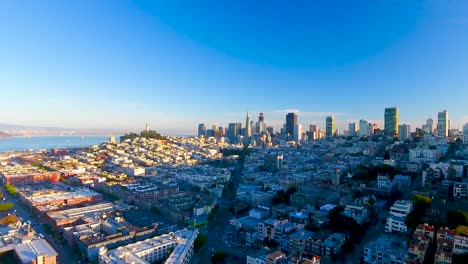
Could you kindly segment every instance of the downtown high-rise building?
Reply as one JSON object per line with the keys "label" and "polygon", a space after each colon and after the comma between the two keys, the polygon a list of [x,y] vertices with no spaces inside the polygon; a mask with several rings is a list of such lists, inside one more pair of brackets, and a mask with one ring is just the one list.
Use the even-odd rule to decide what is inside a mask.
{"label": "downtown high-rise building", "polygon": [[257,133],[262,133],[266,132],[266,125],[264,121],[264,117],[263,113],[260,113],[259,116],[257,124],[256,122],[255,131]]}
{"label": "downtown high-rise building", "polygon": [[296,113],[291,112],[286,115],[286,131],[285,131],[288,135],[292,136],[294,132],[294,126],[296,126],[298,122],[298,117]]}
{"label": "downtown high-rise building", "polygon": [[238,136],[241,135],[242,124],[240,123],[229,123],[227,133],[227,137],[230,139],[231,143],[236,142]]}
{"label": "downtown high-rise building", "polygon": [[198,126],[198,137],[205,136],[206,136],[206,128],[205,124],[201,123]]}
{"label": "downtown high-rise building", "polygon": [[293,135],[293,140],[297,142],[302,140],[303,128],[301,124],[298,124],[294,126]]}
{"label": "downtown high-rise building", "polygon": [[246,122],[246,126],[244,132],[244,137],[249,138],[252,136],[252,123],[251,123],[249,114],[247,111]]}
{"label": "downtown high-rise building", "polygon": [[434,124],[433,126],[434,122],[433,119],[429,118],[428,120],[427,118],[426,124],[422,126],[422,130],[425,132],[429,134],[432,134],[434,131]]}
{"label": "downtown high-rise building", "polygon": [[384,119],[384,133],[386,136],[397,137],[398,133],[398,127],[399,111],[397,107],[391,107],[389,108],[385,108]]}
{"label": "downtown high-rise building", "polygon": [[463,127],[463,142],[464,144],[468,144],[468,123],[465,123]]}
{"label": "downtown high-rise building", "polygon": [[407,139],[411,136],[410,131],[410,125],[402,124],[403,125],[399,125],[398,135],[398,139],[401,141],[405,141]]}
{"label": "downtown high-rise building", "polygon": [[326,126],[325,135],[327,139],[330,139],[334,137],[335,133],[335,118],[332,116],[327,116],[326,119]]}
{"label": "downtown high-rise building", "polygon": [[357,126],[356,122],[352,122],[354,123],[349,123],[348,129],[349,136],[356,136],[357,134],[358,129],[359,131],[358,124]]}
{"label": "downtown high-rise building", "polygon": [[441,137],[448,137],[448,114],[447,110],[443,110],[443,111],[438,113],[437,133],[438,136]]}
{"label": "downtown high-rise building", "polygon": [[273,135],[274,134],[274,130],[273,126],[268,126],[267,125],[266,130],[270,135]]}
{"label": "downtown high-rise building", "polygon": [[371,135],[369,128],[369,123],[365,120],[361,119],[359,122],[359,130],[358,135],[361,137],[366,137]]}

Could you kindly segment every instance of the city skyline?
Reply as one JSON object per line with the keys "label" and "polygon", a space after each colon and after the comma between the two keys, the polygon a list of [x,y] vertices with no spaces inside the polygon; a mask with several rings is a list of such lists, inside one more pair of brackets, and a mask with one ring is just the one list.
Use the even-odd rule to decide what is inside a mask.
{"label": "city skyline", "polygon": [[335,115],[337,129],[345,130],[349,123],[364,119],[383,127],[383,108],[395,106],[400,109],[400,122],[419,128],[429,117],[437,121],[437,113],[445,109],[449,110],[452,126],[461,129],[468,120],[465,101],[468,97],[467,78],[464,71],[468,59],[466,11],[468,3],[460,2],[447,5],[442,1],[415,3],[404,1],[361,1],[341,4],[304,2],[288,5],[271,1],[267,10],[262,3],[220,3],[179,5],[175,3],[89,1],[67,4],[57,1],[46,6],[31,2],[27,9],[19,2],[0,3],[1,53],[3,62],[0,66],[1,103],[4,110],[0,112],[0,123],[24,125],[90,129],[101,128],[129,131],[141,130],[146,122],[154,129],[171,135],[196,134],[197,123],[226,125],[230,122],[243,122],[247,110],[255,117],[261,112],[265,114],[265,122],[279,129],[287,112],[299,111],[299,124],[316,124],[323,129],[326,115]]}

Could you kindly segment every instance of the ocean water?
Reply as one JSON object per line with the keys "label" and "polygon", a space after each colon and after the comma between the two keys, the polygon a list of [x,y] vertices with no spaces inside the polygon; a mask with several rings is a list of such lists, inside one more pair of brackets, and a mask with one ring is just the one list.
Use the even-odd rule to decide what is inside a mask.
{"label": "ocean water", "polygon": [[42,149],[65,148],[70,148],[85,147],[95,145],[108,140],[109,136],[105,135],[82,135],[84,136],[76,135],[42,135],[38,136],[30,136],[32,137],[19,136],[8,138],[0,139],[0,152],[10,151],[33,150]]}

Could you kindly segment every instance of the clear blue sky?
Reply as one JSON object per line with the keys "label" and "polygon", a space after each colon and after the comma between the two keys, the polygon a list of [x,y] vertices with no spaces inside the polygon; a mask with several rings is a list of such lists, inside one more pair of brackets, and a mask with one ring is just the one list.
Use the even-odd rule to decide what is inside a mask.
{"label": "clear blue sky", "polygon": [[456,127],[468,121],[468,0],[436,0],[420,1],[394,0],[238,1],[112,1],[100,0],[58,1],[0,1],[0,123],[88,128],[141,129],[147,121],[153,129],[172,134],[194,134],[198,123],[225,125],[229,122],[244,121],[246,110],[256,119],[259,112],[264,112],[266,122],[279,128],[288,109],[299,111],[299,122],[306,126],[314,122],[323,128],[325,115],[335,113],[339,129],[349,122],[361,119],[381,121],[385,106],[399,106],[401,122],[420,125],[430,116],[435,119],[438,111],[447,109]]}

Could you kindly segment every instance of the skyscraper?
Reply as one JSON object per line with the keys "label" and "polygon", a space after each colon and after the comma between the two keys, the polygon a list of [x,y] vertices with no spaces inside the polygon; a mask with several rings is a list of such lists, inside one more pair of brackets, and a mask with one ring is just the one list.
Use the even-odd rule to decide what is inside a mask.
{"label": "skyscraper", "polygon": [[206,128],[205,124],[201,123],[198,126],[198,137],[205,136],[206,136]]}
{"label": "skyscraper", "polygon": [[356,122],[352,122],[354,123],[349,123],[349,136],[356,136],[358,128],[357,129],[357,125]]}
{"label": "skyscraper", "polygon": [[365,137],[370,135],[369,130],[369,126],[367,121],[362,119],[359,122],[359,136],[361,137]]}
{"label": "skyscraper", "polygon": [[422,130],[427,133],[430,134],[432,134],[434,130],[433,125],[433,119],[429,118],[428,120],[427,118],[426,124],[422,126]]}
{"label": "skyscraper", "polygon": [[294,132],[294,126],[297,125],[297,114],[292,112],[293,113],[288,113],[286,116],[286,133],[292,136]]}
{"label": "skyscraper", "polygon": [[327,116],[326,119],[326,132],[325,130],[326,137],[327,139],[331,139],[335,134],[335,118],[332,116]]}
{"label": "skyscraper", "polygon": [[246,122],[246,127],[244,133],[244,137],[249,138],[252,136],[251,123],[249,114],[247,111]]}
{"label": "skyscraper", "polygon": [[233,143],[237,141],[237,136],[240,135],[241,135],[241,123],[229,123],[227,132],[227,136],[230,140],[232,144]]}
{"label": "skyscraper", "polygon": [[266,130],[270,135],[274,134],[274,128],[272,126],[268,126],[267,128],[266,126]]}
{"label": "skyscraper", "polygon": [[384,119],[384,132],[386,136],[396,137],[398,134],[398,122],[399,112],[397,107],[392,107],[388,108],[385,108]]}
{"label": "skyscraper", "polygon": [[468,144],[468,123],[465,123],[463,129],[463,142],[464,144]]}
{"label": "skyscraper", "polygon": [[409,138],[410,136],[410,125],[402,124],[403,125],[399,125],[399,130],[398,139],[401,141],[403,141]]}
{"label": "skyscraper", "polygon": [[301,141],[302,140],[303,128],[301,124],[298,124],[294,126],[293,136],[293,140],[297,142],[297,141]]}
{"label": "skyscraper", "polygon": [[437,133],[439,137],[447,137],[448,135],[448,114],[447,110],[443,110],[443,111],[438,113],[438,114]]}
{"label": "skyscraper", "polygon": [[258,133],[262,133],[266,131],[266,124],[264,122],[264,117],[263,113],[260,113],[259,116],[258,121],[256,125],[255,132]]}

